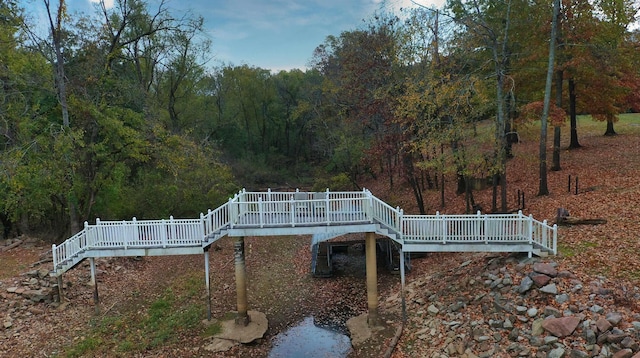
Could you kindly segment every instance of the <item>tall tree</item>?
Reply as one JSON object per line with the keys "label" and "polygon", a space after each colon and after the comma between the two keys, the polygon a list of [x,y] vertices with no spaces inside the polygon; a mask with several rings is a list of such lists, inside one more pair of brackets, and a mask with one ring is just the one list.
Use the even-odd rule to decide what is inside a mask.
{"label": "tall tree", "polygon": [[495,162],[500,166],[497,174],[500,178],[501,190],[501,211],[507,211],[507,185],[506,162],[507,158],[505,89],[507,77],[509,73],[509,60],[511,56],[510,43],[510,38],[512,10],[512,0],[504,2],[451,0],[446,4],[450,11],[450,17],[463,28],[461,36],[471,37],[480,48],[488,53],[492,66],[492,74],[495,81]]}
{"label": "tall tree", "polygon": [[380,15],[363,29],[343,33],[338,37],[330,36],[314,53],[314,67],[324,75],[326,80],[324,87],[329,95],[327,98],[338,110],[336,114],[337,124],[346,130],[354,131],[340,140],[344,146],[344,153],[349,153],[349,157],[359,162],[365,157],[355,153],[361,148],[367,148],[367,162],[349,164],[350,176],[355,183],[359,174],[366,168],[369,172],[378,170],[385,173],[389,181],[389,186],[394,187],[394,168],[397,163],[398,143],[397,137],[399,133],[393,122],[393,108],[391,99],[393,91],[395,59],[397,55],[397,33],[398,19],[392,16]]}
{"label": "tall tree", "polygon": [[540,170],[539,175],[539,186],[538,195],[540,196],[549,194],[547,175],[547,164],[546,160],[547,156],[546,151],[547,129],[547,122],[549,115],[550,102],[555,59],[555,54],[557,34],[557,24],[560,5],[560,0],[554,0],[551,31],[549,47],[549,55],[543,107],[543,111],[541,121],[541,125],[539,161]]}

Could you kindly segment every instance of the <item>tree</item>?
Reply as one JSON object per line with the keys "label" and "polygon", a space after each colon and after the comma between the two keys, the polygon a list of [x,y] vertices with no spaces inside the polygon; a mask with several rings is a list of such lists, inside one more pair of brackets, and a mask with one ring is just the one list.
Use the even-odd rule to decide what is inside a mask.
{"label": "tree", "polygon": [[[495,81],[495,156],[495,161],[499,167],[496,175],[500,177],[501,191],[501,211],[507,211],[506,146],[506,120],[505,91],[506,81],[509,71],[509,60],[511,56],[509,36],[511,28],[512,2],[450,0],[447,4],[452,19],[464,29],[459,34],[459,36],[468,38],[468,44],[475,44],[481,53],[488,55],[492,65],[492,74]],[[466,50],[473,54],[473,47],[467,47]]]}
{"label": "tree", "polygon": [[[393,189],[395,172],[393,167],[397,164],[398,140],[399,132],[393,122],[394,65],[397,54],[397,32],[398,18],[379,14],[366,28],[342,33],[339,37],[329,36],[323,45],[319,46],[314,53],[314,67],[324,75],[326,80],[324,87],[328,102],[337,109],[335,114],[336,122],[347,134],[341,141],[344,146],[343,153],[348,153],[347,158],[359,161],[345,166],[355,184],[358,174],[366,169],[370,173],[376,169],[386,173],[389,180],[389,186]],[[360,148],[366,148],[366,156],[356,153]],[[359,162],[363,158],[367,158],[367,162]]]}
{"label": "tree", "polygon": [[547,195],[549,194],[547,179],[546,147],[547,131],[547,120],[549,116],[549,112],[553,74],[553,70],[555,59],[555,51],[557,35],[557,22],[560,4],[560,0],[554,0],[552,20],[552,25],[549,48],[549,56],[544,99],[542,116],[541,121],[540,149],[539,158],[540,166],[539,187],[538,196]]}

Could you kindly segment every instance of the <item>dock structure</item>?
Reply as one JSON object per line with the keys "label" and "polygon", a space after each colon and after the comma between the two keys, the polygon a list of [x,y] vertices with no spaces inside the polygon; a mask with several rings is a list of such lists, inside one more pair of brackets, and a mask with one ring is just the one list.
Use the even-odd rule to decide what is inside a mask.
{"label": "dock structure", "polygon": [[[356,233],[365,233],[369,324],[376,325],[378,302],[376,264],[376,236],[382,236],[390,239],[399,252],[402,293],[405,285],[405,255],[414,252],[518,252],[541,256],[557,253],[557,225],[551,226],[522,213],[502,214],[444,215],[405,215],[401,208],[394,208],[365,190],[352,192],[300,192],[256,192],[240,191],[221,206],[195,219],[179,219],[114,221],[96,220],[95,224],[85,223],[84,229],[59,245],[52,245],[53,263],[52,275],[58,277],[59,284],[63,274],[85,259],[90,259],[91,279],[94,284],[94,301],[98,302],[97,282],[95,278],[95,258],[203,254],[205,259],[205,281],[208,298],[210,297],[209,276],[209,247],[224,236],[234,237],[234,254],[238,312],[237,323],[246,325],[248,321],[244,251],[244,237],[312,235],[311,251],[317,253],[319,244],[338,236]],[[208,315],[211,319],[211,306],[209,298]]]}

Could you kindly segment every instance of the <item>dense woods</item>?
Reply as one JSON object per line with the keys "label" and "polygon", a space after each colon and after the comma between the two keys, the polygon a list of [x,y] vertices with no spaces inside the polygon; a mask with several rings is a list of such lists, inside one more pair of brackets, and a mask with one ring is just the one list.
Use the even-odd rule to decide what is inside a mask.
{"label": "dense woods", "polygon": [[[64,1],[43,0],[40,5],[48,14],[46,30],[14,0],[0,2],[0,220],[6,236],[37,232],[57,241],[78,230],[85,220],[178,217],[196,217],[201,211],[217,206],[238,189],[295,188],[346,190],[359,189],[364,180],[386,180],[389,190],[409,186],[422,213],[431,212],[444,205],[444,177],[455,178],[471,212],[474,208],[473,181],[488,180],[494,188],[492,211],[505,211],[508,178],[505,167],[520,126],[541,118],[548,63],[553,63],[553,84],[546,93],[552,99],[547,120],[557,137],[569,126],[572,147],[579,147],[576,114],[588,114],[603,122],[603,134],[614,135],[617,114],[640,110],[640,34],[634,25],[639,4],[630,0],[560,1],[555,22],[552,3],[541,1],[449,0],[444,10],[416,8],[397,14],[378,14],[358,28],[330,36],[310,55],[310,68],[276,72],[251,66],[228,64],[213,68],[207,61],[217,48],[205,35],[203,19],[192,14],[176,19],[167,3],[138,0],[116,0],[113,8],[97,5],[94,13],[69,16]],[[424,202],[425,190],[442,190],[441,202]],[[553,168],[561,169],[557,140]],[[540,166],[547,166],[541,152]]]}

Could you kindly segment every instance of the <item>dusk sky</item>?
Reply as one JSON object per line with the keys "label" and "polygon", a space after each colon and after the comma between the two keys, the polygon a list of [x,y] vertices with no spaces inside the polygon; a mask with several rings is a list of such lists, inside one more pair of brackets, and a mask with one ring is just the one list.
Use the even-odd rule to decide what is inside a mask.
{"label": "dusk sky", "polygon": [[[381,9],[398,11],[400,8],[415,7],[417,3],[430,7],[442,7],[443,0],[362,0],[168,0],[165,2],[173,15],[180,15],[188,11],[204,17],[208,36],[212,41],[212,59],[209,65],[214,67],[223,64],[241,65],[245,64],[275,71],[296,68],[305,69],[316,47],[324,42],[325,38],[330,35],[338,36],[341,32],[356,29],[377,10]],[[96,0],[67,0],[69,12],[79,11],[89,15],[93,13]],[[29,13],[45,15],[43,1],[25,0],[23,2]],[[157,0],[147,0],[151,9],[155,9],[160,2]],[[112,6],[114,0],[106,0],[106,6]]]}

